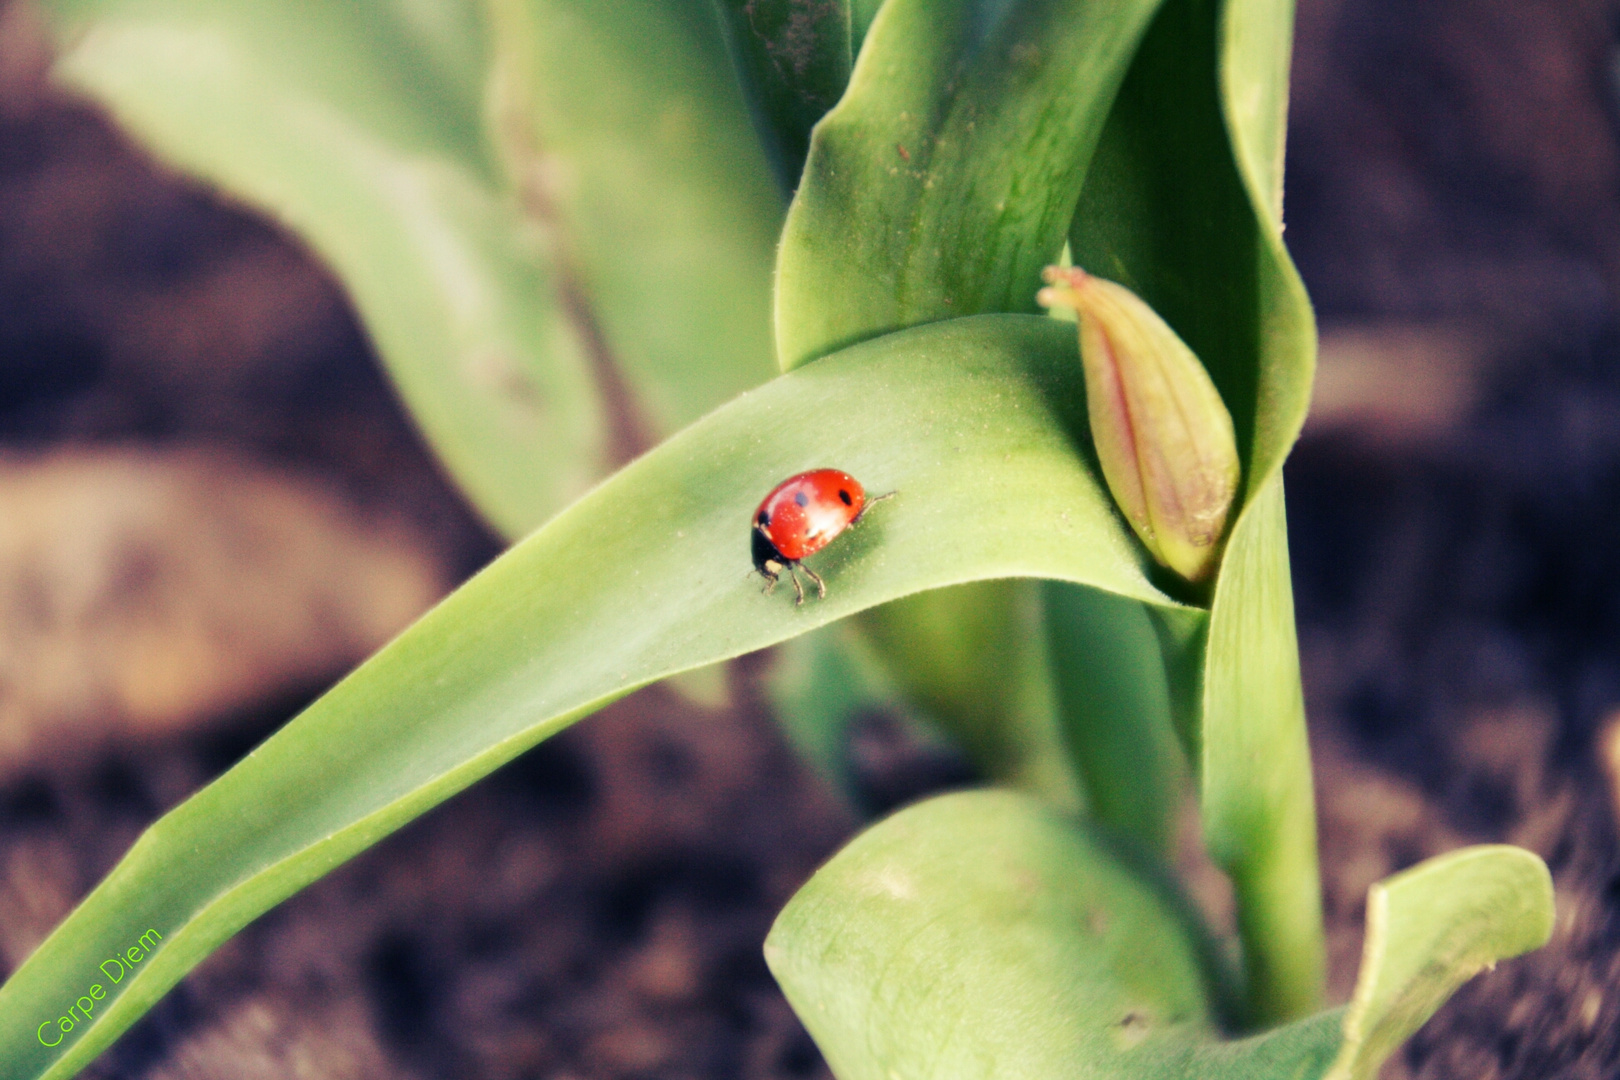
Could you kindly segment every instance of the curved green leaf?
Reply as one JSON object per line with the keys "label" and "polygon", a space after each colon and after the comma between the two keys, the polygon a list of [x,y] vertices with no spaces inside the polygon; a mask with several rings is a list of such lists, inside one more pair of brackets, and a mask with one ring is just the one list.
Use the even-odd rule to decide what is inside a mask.
{"label": "curved green leaf", "polygon": [[1352,1002],[1344,1018],[1344,1042],[1327,1080],[1375,1080],[1380,1066],[1466,981],[1499,961],[1542,947],[1551,937],[1555,913],[1552,881],[1544,863],[1531,852],[1505,845],[1482,845],[1446,853],[1377,884],[1369,890],[1363,960]]}
{"label": "curved green leaf", "polygon": [[[557,730],[624,693],[665,676],[761,648],[902,595],[983,578],[1025,576],[1068,580],[1171,606],[1146,576],[1145,558],[1114,510],[1086,447],[1083,385],[1072,328],[1042,318],[985,315],[891,335],[816,363],[739,398],[629,466],[491,565],[214,783],[160,820],[0,991],[0,1078],[65,1077],[86,1063],[208,953],[253,918],[393,830]],[[898,492],[814,561],[830,595],[796,608],[787,590],[763,597],[747,556],[748,521],[759,497],[784,475],[828,463],[844,467],[876,489]],[[160,935],[151,955],[110,991],[91,1021],[54,1049],[39,1045],[35,1028],[95,981],[98,963],[148,930]]]}
{"label": "curved green leaf", "polygon": [[909,325],[984,311],[1033,311],[1041,268],[1058,256],[1096,139],[1137,40],[1160,0],[1134,0],[1105,4],[1052,0],[1015,0],[989,29],[981,25],[991,7],[977,0],[887,0],[870,27],[845,95],[815,129],[802,183],[789,211],[777,264],[776,339],[779,360],[786,369],[845,345]]}
{"label": "curved green leaf", "polygon": [[987,791],[944,796],[914,806],[860,834],[817,873],[781,912],[766,945],[766,959],[840,1080],[1077,1076],[1163,1080],[1375,1080],[1379,1066],[1466,980],[1495,962],[1542,946],[1552,932],[1553,896],[1547,869],[1532,853],[1505,846],[1478,846],[1438,857],[1370,889],[1365,957],[1352,1004],[1242,1040],[1224,1040],[1216,1030],[1210,994],[1219,992],[1224,977],[1185,906],[1099,833],[1021,794]]}
{"label": "curved green leaf", "polygon": [[1201,803],[1205,841],[1212,858],[1231,876],[1238,898],[1239,930],[1245,945],[1250,1022],[1259,1026],[1307,1015],[1321,1004],[1325,974],[1313,787],[1295,634],[1282,480],[1279,474],[1251,502],[1230,539],[1210,616],[1205,664],[1201,770]]}
{"label": "curved green leaf", "polygon": [[769,966],[840,1080],[972,1080],[1007,1077],[1078,1077],[1141,1080],[1278,1080],[1319,1076],[1340,1043],[1335,1013],[1243,1043],[1220,1042],[1208,998],[1208,949],[1178,901],[1089,828],[1026,796],[1001,790],[947,795],[913,806],[865,831],[820,870],[781,913],[765,945]]}

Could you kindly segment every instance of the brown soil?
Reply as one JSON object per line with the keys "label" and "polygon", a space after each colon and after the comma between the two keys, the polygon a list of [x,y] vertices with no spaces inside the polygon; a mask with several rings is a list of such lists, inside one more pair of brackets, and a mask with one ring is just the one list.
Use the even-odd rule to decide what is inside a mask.
{"label": "brown soil", "polygon": [[[1319,415],[1288,468],[1296,582],[1319,784],[1325,885],[1337,995],[1354,979],[1366,886],[1390,872],[1462,843],[1506,840],[1538,850],[1554,867],[1561,910],[1552,946],[1472,982],[1413,1042],[1391,1072],[1423,1078],[1608,1078],[1620,1073],[1620,863],[1613,802],[1620,759],[1620,594],[1611,571],[1620,523],[1620,155],[1613,81],[1616,5],[1606,0],[1302,0],[1287,232],[1323,317],[1324,351]],[[0,13],[0,972],[16,965],[157,815],[195,790],[498,549],[411,431],[336,284],[284,234],[147,162],[93,111],[50,92],[14,21]],[[280,907],[221,949],[88,1073],[127,1080],[234,1078],[812,1077],[826,1070],[766,973],[758,947],[776,909],[857,820],[795,761],[768,720],[757,658],[732,666],[727,704],[704,707],[659,687],[637,695],[541,747]],[[946,781],[950,764],[872,753],[868,783],[891,803]]]}

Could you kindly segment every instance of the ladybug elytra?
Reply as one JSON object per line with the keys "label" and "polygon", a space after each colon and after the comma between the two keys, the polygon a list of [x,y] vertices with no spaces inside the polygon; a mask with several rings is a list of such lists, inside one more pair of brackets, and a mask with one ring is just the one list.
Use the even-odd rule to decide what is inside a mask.
{"label": "ladybug elytra", "polygon": [[834,469],[819,469],[794,475],[778,484],[763,500],[753,516],[752,557],[756,570],[768,580],[764,592],[770,594],[785,571],[796,591],[796,605],[804,602],[804,591],[796,572],[802,570],[816,585],[820,599],[826,596],[825,582],[813,571],[801,565],[801,560],[819,550],[860,518],[873,505],[895,493],[868,499],[861,484],[846,472]]}

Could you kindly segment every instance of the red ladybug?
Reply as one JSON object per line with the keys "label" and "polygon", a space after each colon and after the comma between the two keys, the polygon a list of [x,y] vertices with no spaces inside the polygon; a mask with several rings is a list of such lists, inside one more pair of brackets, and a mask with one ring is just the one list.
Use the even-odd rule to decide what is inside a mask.
{"label": "red ladybug", "polygon": [[802,569],[817,586],[819,597],[825,598],[826,587],[822,579],[800,561],[823,548],[846,528],[858,521],[871,506],[895,493],[868,499],[861,484],[847,473],[834,469],[818,469],[793,476],[781,482],[765,497],[754,514],[752,534],[752,556],[756,570],[768,580],[764,592],[771,593],[785,570],[795,586],[796,604],[803,604],[804,592],[795,571]]}

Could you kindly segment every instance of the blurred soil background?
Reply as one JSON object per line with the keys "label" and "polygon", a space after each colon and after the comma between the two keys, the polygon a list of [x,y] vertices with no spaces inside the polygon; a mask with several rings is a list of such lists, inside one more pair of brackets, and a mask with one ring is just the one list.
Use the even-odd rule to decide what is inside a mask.
{"label": "blurred soil background", "polygon": [[[1366,887],[1391,872],[1464,842],[1514,841],[1546,857],[1558,882],[1559,916],[1553,945],[1472,982],[1389,1068],[1393,1077],[1542,1080],[1620,1075],[1620,857],[1614,821],[1620,762],[1620,184],[1620,2],[1609,0],[1300,0],[1286,233],[1320,311],[1324,345],[1315,414],[1288,471],[1296,586],[1317,770],[1335,995],[1353,983]],[[205,783],[498,550],[402,415],[340,289],[298,244],[269,224],[152,164],[92,108],[52,91],[23,7],[0,0],[0,973],[16,966],[156,816]],[[775,910],[857,822],[788,752],[760,698],[765,658],[749,658],[709,705],[654,687],[552,740],[269,914],[223,948],[85,1074],[105,1080],[807,1078],[827,1072],[766,973],[758,948]],[[875,716],[856,747],[875,803],[892,806],[958,776],[949,764],[903,752]]]}

